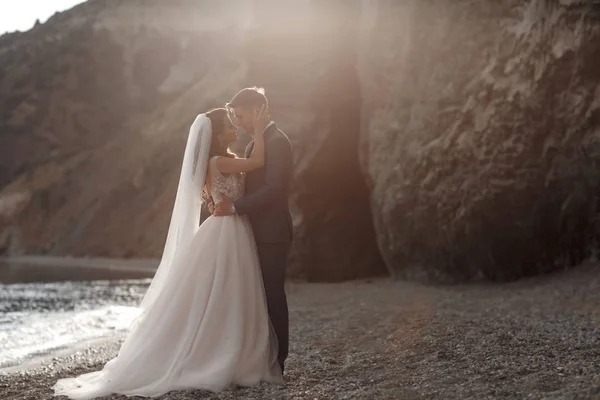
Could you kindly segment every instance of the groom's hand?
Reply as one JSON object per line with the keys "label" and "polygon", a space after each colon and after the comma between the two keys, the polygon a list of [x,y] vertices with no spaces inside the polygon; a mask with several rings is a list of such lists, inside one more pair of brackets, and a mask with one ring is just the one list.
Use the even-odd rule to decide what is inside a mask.
{"label": "groom's hand", "polygon": [[211,213],[215,216],[228,216],[233,215],[232,208],[233,203],[231,199],[224,195],[222,195],[222,202],[219,203],[215,205],[214,210],[215,211]]}

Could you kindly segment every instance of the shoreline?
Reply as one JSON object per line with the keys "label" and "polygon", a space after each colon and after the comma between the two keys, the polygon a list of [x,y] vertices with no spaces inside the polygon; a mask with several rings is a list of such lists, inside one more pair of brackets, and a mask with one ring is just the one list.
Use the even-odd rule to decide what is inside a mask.
{"label": "shoreline", "polygon": [[[444,399],[600,399],[600,265],[588,264],[575,269],[507,284],[485,284],[433,287],[388,279],[365,280],[335,284],[290,283],[288,287],[291,345],[284,386],[265,385],[223,392],[215,395],[199,390],[171,392],[157,398],[162,400],[211,398],[218,399]],[[51,387],[57,379],[96,370],[117,353],[120,341],[115,339],[62,357],[55,357],[30,370],[0,375],[0,398],[7,400],[52,399]],[[125,400],[124,396],[109,396],[102,399]]]}
{"label": "shoreline", "polygon": [[66,359],[79,352],[84,352],[94,348],[101,348],[121,339],[123,335],[115,335],[115,336],[90,339],[73,345],[67,348],[56,350],[49,354],[39,356],[29,359],[18,365],[8,367],[0,368],[0,376],[5,375],[12,375],[24,373],[28,371],[34,371],[45,366],[50,364],[57,359]]}
{"label": "shoreline", "polygon": [[25,255],[23,256],[16,256],[0,257],[0,265],[31,265],[51,267],[70,267],[89,268],[112,269],[140,270],[143,271],[155,271],[159,263],[160,259],[122,259],[118,258],[86,257],[53,256],[37,255]]}
{"label": "shoreline", "polygon": [[35,255],[0,257],[0,283],[9,284],[66,281],[96,280],[137,279],[152,278],[161,260],[149,259],[119,259],[95,257],[91,258],[43,256]]}

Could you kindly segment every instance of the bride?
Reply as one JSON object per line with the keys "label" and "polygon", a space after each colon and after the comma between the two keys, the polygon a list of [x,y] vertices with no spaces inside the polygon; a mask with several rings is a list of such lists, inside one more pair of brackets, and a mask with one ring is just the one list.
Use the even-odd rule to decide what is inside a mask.
{"label": "bride", "polygon": [[244,173],[262,167],[264,163],[264,132],[268,119],[267,111],[264,107],[254,113],[255,149],[250,159],[234,158],[227,150],[228,145],[237,139],[236,131],[225,109],[221,108],[197,116],[190,129],[174,207],[162,259],[150,286],[140,305],[140,311],[116,357],[108,362],[102,370],[60,380],[54,385],[55,395],[63,395],[73,399],[90,399],[116,393],[131,396],[158,396],[172,390],[197,388],[218,392],[232,385],[253,386],[262,381],[281,383],[282,377],[277,358],[277,341],[269,320],[256,247],[250,224],[245,216],[210,217],[200,226],[200,207],[203,191],[218,203],[223,194],[235,200],[244,194]]}

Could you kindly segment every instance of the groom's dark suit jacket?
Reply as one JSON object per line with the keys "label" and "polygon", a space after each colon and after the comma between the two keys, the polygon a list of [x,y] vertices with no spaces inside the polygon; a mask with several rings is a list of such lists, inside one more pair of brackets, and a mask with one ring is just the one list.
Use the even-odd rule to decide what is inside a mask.
{"label": "groom's dark suit jacket", "polygon": [[[246,195],[234,203],[238,215],[248,215],[252,226],[256,241],[264,243],[288,243],[292,241],[293,233],[292,222],[288,202],[289,183],[293,172],[293,157],[291,145],[288,137],[274,124],[270,124],[265,133],[265,164],[264,168],[249,172],[246,177]],[[246,149],[246,157],[250,157],[255,142],[251,142]]]}
{"label": "groom's dark suit jacket", "polygon": [[[289,138],[272,123],[265,132],[265,168],[249,172],[246,177],[246,195],[234,202],[237,213],[241,215],[248,214],[255,237],[269,315],[278,340],[278,361],[283,373],[284,363],[288,354],[289,332],[289,322],[287,300],[285,290],[285,273],[286,261],[293,235],[292,221],[288,205],[289,184],[293,169],[292,149]],[[253,142],[246,148],[246,157],[249,157],[253,149]]]}

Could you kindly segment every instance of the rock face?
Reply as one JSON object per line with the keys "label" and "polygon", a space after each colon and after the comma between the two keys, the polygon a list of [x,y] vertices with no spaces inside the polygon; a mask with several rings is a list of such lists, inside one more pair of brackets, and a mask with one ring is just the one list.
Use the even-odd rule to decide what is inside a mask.
{"label": "rock face", "polygon": [[197,113],[225,103],[241,86],[266,86],[272,112],[281,128],[291,137],[295,153],[292,204],[297,237],[290,256],[290,277],[334,281],[384,274],[426,280],[513,279],[580,262],[595,245],[598,235],[596,220],[600,190],[600,8],[597,1],[549,0],[479,2],[471,0],[329,0],[243,0],[227,1],[95,0],[81,5],[25,32],[0,36],[0,251],[6,254],[37,254],[122,257],[161,257],[189,123]]}
{"label": "rock face", "polygon": [[571,1],[489,2],[428,0],[398,2],[397,1],[364,2],[359,58],[359,72],[363,101],[361,160],[371,192],[374,219],[380,250],[391,273],[396,276],[440,280],[460,280],[481,277],[502,280],[541,273],[582,261],[597,239],[596,220],[600,190],[600,15],[598,2]]}
{"label": "rock face", "polygon": [[[6,254],[38,254],[119,257],[160,257],[163,247],[175,193],[181,158],[189,125],[197,113],[223,104],[241,87],[253,85],[266,86],[277,123],[289,135],[294,145],[296,172],[292,202],[297,235],[291,258],[290,275],[311,280],[341,280],[386,273],[377,247],[369,204],[369,195],[357,158],[360,129],[360,95],[355,67],[354,33],[346,23],[345,2],[331,2],[319,7],[310,2],[208,1],[179,0],[175,2],[94,0],[57,16],[28,32],[5,35],[0,38],[0,248]],[[347,15],[357,22],[357,2]],[[289,10],[296,9],[296,23],[289,23]],[[328,26],[324,14],[336,23]]]}
{"label": "rock face", "polygon": [[0,188],[0,242],[6,254],[36,254],[126,257],[159,257],[162,253],[189,124],[196,114],[219,104],[229,95],[243,74],[242,65],[231,50],[238,47],[236,4],[230,2],[231,10],[195,2],[178,1],[165,8],[159,1],[140,2],[92,1],[59,15],[27,32],[6,35],[0,38]]}
{"label": "rock face", "polygon": [[[291,256],[292,274],[311,280],[325,280],[332,281],[357,278],[385,273],[385,268],[377,247],[370,209],[369,194],[357,157],[360,131],[361,96],[356,68],[356,26],[359,15],[359,2],[344,0],[321,2],[287,0],[283,1],[256,1],[253,22],[248,32],[245,46],[248,65],[248,84],[258,84],[270,89],[269,96],[270,106],[292,141],[295,154],[295,175],[292,200],[296,230],[295,244]],[[289,10],[294,10],[294,18],[290,21]]]}

